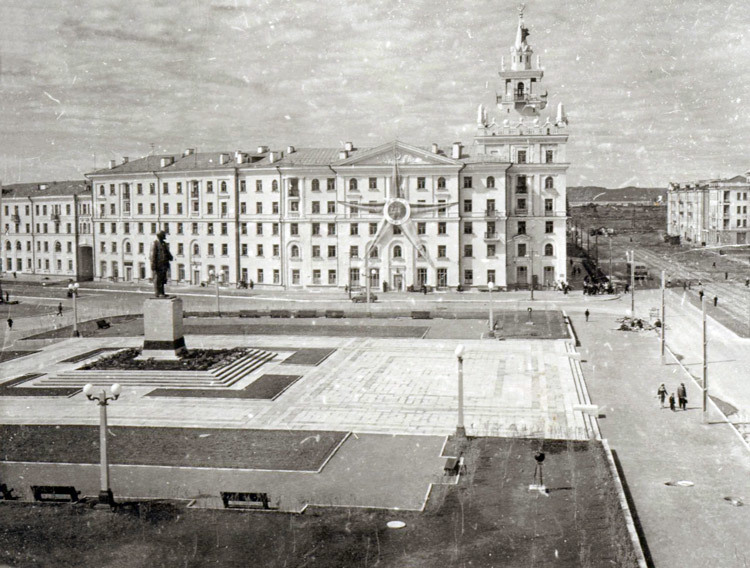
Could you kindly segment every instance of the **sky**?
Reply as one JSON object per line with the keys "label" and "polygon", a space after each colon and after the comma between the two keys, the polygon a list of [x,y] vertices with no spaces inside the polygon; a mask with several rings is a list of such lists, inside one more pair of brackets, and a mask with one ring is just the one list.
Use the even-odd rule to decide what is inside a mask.
{"label": "sky", "polygon": [[[0,5],[0,179],[4,183],[77,179],[112,160],[158,152],[253,150],[256,146],[337,147],[350,140],[358,147],[374,146],[397,139],[417,145],[472,143],[478,103],[493,107],[501,55],[507,58],[517,30],[517,3],[504,0],[294,0],[1,0]],[[669,182],[732,176],[750,170],[750,33],[750,3],[713,0],[567,0],[527,1],[524,19],[531,32],[528,42],[541,57],[550,104],[544,113],[554,114],[558,102],[564,102],[570,122],[568,185],[665,186]]]}

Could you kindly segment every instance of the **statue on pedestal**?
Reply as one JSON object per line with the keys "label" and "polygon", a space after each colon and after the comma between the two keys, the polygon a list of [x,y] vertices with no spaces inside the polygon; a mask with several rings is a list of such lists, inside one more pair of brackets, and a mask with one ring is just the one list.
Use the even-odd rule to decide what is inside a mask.
{"label": "statue on pedestal", "polygon": [[166,233],[163,231],[159,231],[151,249],[150,256],[151,266],[156,298],[162,298],[166,297],[164,287],[167,280],[167,274],[170,270],[169,265],[173,258],[166,240]]}

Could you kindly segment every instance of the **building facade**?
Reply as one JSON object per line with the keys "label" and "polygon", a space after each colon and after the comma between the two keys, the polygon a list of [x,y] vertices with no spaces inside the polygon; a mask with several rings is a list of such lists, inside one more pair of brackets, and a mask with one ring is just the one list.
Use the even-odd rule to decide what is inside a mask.
{"label": "building facade", "polygon": [[83,181],[64,182],[11,184],[3,187],[0,198],[0,225],[2,229],[2,267],[6,273],[65,276],[81,280],[93,279],[93,239],[91,185]]}
{"label": "building facade", "polygon": [[527,41],[529,33],[520,14],[509,70],[502,64],[496,119],[490,120],[484,105],[479,106],[474,144],[421,147],[395,141],[371,148],[359,148],[348,142],[341,148],[287,148],[278,152],[261,145],[252,152],[197,153],[190,149],[181,154],[152,156],[115,164],[87,175],[93,186],[95,278],[137,281],[151,279],[147,256],[157,230],[167,230],[173,255],[172,282],[199,284],[218,278],[227,283],[243,282],[288,288],[365,286],[365,274],[376,288],[398,290],[426,285],[442,288],[486,287],[490,281],[501,288],[551,285],[566,278],[566,163],[567,119],[561,104],[554,119],[540,116],[547,103],[547,93],[542,91],[543,70],[532,62],[533,52]]}
{"label": "building facade", "polygon": [[713,245],[747,244],[750,240],[748,236],[748,209],[750,193],[750,173],[723,180],[707,180],[690,183],[670,183],[668,191],[668,235],[679,236],[682,241],[702,246]]}

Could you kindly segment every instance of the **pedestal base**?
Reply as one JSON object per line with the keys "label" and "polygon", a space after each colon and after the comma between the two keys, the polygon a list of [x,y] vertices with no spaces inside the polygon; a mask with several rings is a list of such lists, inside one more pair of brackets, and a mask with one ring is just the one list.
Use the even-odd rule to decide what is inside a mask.
{"label": "pedestal base", "polygon": [[183,332],[183,312],[181,299],[174,297],[167,297],[163,298],[148,298],[144,304],[144,341],[142,354],[137,359],[177,360],[186,349]]}

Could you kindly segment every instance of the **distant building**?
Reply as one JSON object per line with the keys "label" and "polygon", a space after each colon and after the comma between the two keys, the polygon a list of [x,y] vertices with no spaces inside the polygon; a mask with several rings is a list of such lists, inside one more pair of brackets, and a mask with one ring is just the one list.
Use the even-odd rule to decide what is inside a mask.
{"label": "distant building", "polygon": [[2,268],[8,273],[66,276],[81,280],[91,279],[93,275],[93,249],[91,185],[84,181],[13,184],[3,186],[0,198],[0,225],[2,229]]}
{"label": "distant building", "polygon": [[706,180],[690,183],[671,183],[668,192],[668,235],[679,236],[683,241],[702,245],[748,244],[748,210],[750,191],[750,171],[745,175],[739,175],[729,179]]}

